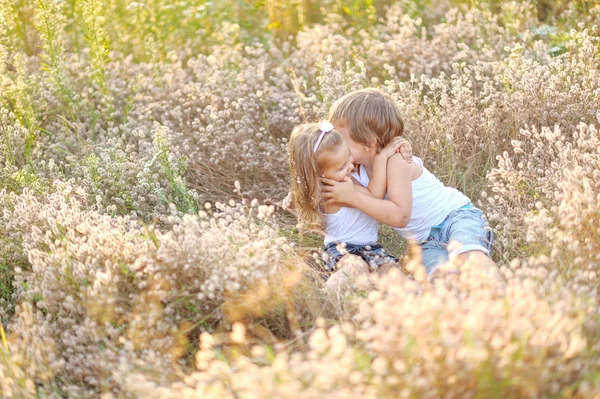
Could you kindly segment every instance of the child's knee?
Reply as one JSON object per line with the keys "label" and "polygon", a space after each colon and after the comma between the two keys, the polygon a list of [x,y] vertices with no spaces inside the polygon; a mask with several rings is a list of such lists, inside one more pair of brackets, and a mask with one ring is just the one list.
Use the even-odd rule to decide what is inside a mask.
{"label": "child's knee", "polygon": [[472,266],[479,266],[488,265],[494,263],[487,253],[480,250],[470,250],[456,255],[455,259],[458,264],[463,265],[467,267]]}
{"label": "child's knee", "polygon": [[368,264],[358,256],[347,254],[337,262],[337,270],[329,278],[326,283],[327,288],[334,294],[339,295],[352,287],[361,288],[368,288],[367,278],[369,271]]}
{"label": "child's knee", "polygon": [[350,275],[355,275],[366,274],[369,272],[369,268],[366,262],[360,257],[355,255],[347,254],[338,262],[338,271],[343,271]]}
{"label": "child's knee", "polygon": [[481,272],[488,276],[490,276],[498,282],[505,286],[506,280],[495,262],[489,257],[487,253],[479,250],[473,250],[471,251],[467,251],[456,256],[457,265],[460,267],[461,271],[472,271]]}

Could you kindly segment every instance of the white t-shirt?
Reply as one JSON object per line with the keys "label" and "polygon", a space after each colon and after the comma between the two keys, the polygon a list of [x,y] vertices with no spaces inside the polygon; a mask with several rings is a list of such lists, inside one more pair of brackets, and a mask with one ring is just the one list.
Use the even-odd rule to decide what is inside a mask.
{"label": "white t-shirt", "polygon": [[[418,178],[412,181],[412,208],[410,221],[405,228],[394,228],[401,236],[409,240],[420,242],[426,241],[430,233],[432,227],[441,223],[450,212],[463,206],[470,202],[470,199],[457,189],[445,186],[431,173],[424,167],[421,159],[413,156],[413,161],[423,169],[422,175]],[[370,180],[362,164],[360,167],[360,175],[354,172],[352,175],[362,186],[368,186]],[[385,198],[388,198],[387,193]]]}
{"label": "white t-shirt", "polygon": [[343,242],[360,245],[375,244],[378,238],[378,230],[377,221],[373,218],[355,208],[342,207],[336,213],[330,214],[322,214],[325,220],[325,228],[326,234],[324,244],[326,245],[332,242]]}

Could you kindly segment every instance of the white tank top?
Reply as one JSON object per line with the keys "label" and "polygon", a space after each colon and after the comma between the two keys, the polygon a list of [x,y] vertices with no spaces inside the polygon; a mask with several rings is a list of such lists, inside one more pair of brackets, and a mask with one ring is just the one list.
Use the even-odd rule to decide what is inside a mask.
{"label": "white tank top", "polygon": [[[413,161],[423,169],[422,175],[416,179],[412,181],[412,206],[411,217],[408,225],[403,228],[394,228],[403,237],[409,240],[413,240],[420,242],[426,241],[430,233],[431,228],[443,222],[446,217],[450,212],[463,206],[470,202],[469,198],[457,189],[445,186],[431,173],[424,167],[421,159],[417,157],[413,156]],[[360,175],[354,172],[352,175],[362,186],[368,186],[370,180],[362,164],[360,167]],[[388,199],[387,192],[385,198]]]}
{"label": "white tank top", "polygon": [[355,208],[342,207],[336,213],[330,214],[322,214],[325,220],[325,228],[326,234],[324,244],[326,245],[332,242],[343,242],[360,245],[375,244],[378,238],[378,230],[377,221],[373,218]]}

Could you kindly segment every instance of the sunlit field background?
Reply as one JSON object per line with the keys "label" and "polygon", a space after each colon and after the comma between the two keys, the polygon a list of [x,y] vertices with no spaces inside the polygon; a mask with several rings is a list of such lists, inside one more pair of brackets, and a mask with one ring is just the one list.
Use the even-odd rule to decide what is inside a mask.
{"label": "sunlit field background", "polygon": [[[144,0],[0,0],[0,397],[33,398],[600,398],[600,132],[600,6],[598,1],[410,0]],[[493,256],[509,282],[504,290],[465,273],[456,285],[438,284],[418,295],[395,270],[371,289],[355,289],[338,299],[327,295],[317,259],[323,235],[300,228],[294,216],[276,205],[288,192],[287,139],[294,125],[323,118],[332,102],[348,91],[375,86],[390,94],[405,114],[406,138],[440,180],[465,192],[487,213],[496,237]],[[411,269],[419,255],[389,229],[381,228],[381,241]]]}

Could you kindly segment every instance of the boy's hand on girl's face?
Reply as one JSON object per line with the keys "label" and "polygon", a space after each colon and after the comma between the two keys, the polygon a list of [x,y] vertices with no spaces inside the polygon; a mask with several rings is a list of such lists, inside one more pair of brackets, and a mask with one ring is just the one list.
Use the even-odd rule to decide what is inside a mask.
{"label": "boy's hand on girl's face", "polygon": [[322,183],[322,195],[326,204],[334,204],[349,205],[348,201],[356,192],[351,178],[345,177],[343,181],[339,182],[331,179],[323,178],[320,179]]}

